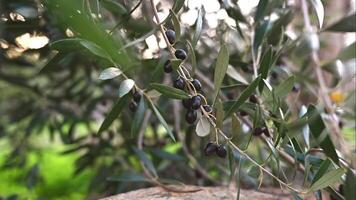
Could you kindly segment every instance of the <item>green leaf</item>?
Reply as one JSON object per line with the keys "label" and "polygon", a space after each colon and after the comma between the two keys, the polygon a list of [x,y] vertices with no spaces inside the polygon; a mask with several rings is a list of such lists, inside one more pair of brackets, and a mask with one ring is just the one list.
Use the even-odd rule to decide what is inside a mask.
{"label": "green leaf", "polygon": [[193,76],[195,73],[195,71],[197,67],[197,63],[196,58],[195,51],[192,45],[188,40],[187,43],[190,57],[189,55],[189,57],[191,61]]}
{"label": "green leaf", "polygon": [[115,67],[110,67],[104,70],[100,73],[99,78],[101,80],[106,80],[114,78],[122,74],[121,70]]}
{"label": "green leaf", "polygon": [[127,9],[121,4],[113,0],[101,0],[100,3],[104,8],[111,12],[116,14],[117,15],[123,15],[127,13]]}
{"label": "green leaf", "polygon": [[246,85],[248,84],[248,83],[244,77],[234,68],[230,65],[228,65],[227,72],[226,72],[228,76],[229,76],[237,81],[238,81]]}
{"label": "green leaf", "polygon": [[267,0],[260,0],[258,4],[254,19],[255,22],[257,22],[265,16],[266,11],[269,1]]}
{"label": "green leaf", "polygon": [[145,152],[135,147],[133,147],[134,152],[138,155],[139,158],[147,168],[150,172],[156,176],[157,176],[157,173],[155,168],[151,160],[150,160]]}
{"label": "green leaf", "polygon": [[[267,51],[261,59],[260,64],[260,66],[258,70],[258,73],[261,74],[261,78],[264,79],[266,79],[268,75],[269,70],[270,70],[273,63],[273,51],[272,46],[269,46],[268,50],[267,48]],[[260,92],[262,92],[264,84],[262,83],[264,82],[260,82],[259,87]]]}
{"label": "green leaf", "polygon": [[181,65],[183,61],[179,59],[171,59],[171,63],[173,70],[177,71],[180,66]]}
{"label": "green leaf", "polygon": [[216,127],[221,129],[223,125],[224,115],[224,108],[221,100],[219,99],[217,99],[215,106],[214,106],[216,110]]}
{"label": "green leaf", "polygon": [[220,88],[227,70],[229,61],[229,54],[227,46],[224,43],[220,49],[217,59],[216,66],[215,64],[214,81],[215,92],[214,97],[214,104],[219,93]]}
{"label": "green leaf", "polygon": [[[318,139],[322,134],[323,130],[324,132],[325,127],[324,123],[319,113],[315,107],[314,105],[310,105],[306,114],[310,131],[315,139],[318,141]],[[339,159],[335,149],[335,147],[331,140],[329,135],[326,135],[323,140],[319,142],[320,147],[324,150],[325,154],[330,158],[337,164],[339,164]]]}
{"label": "green leaf", "polygon": [[210,131],[210,123],[208,119],[204,116],[202,116],[198,122],[196,126],[196,134],[200,137],[204,137],[208,135],[209,135]]}
{"label": "green leaf", "polygon": [[341,19],[335,23],[326,28],[324,31],[342,32],[356,32],[356,22],[355,24],[356,18],[356,12],[354,12],[354,13]]}
{"label": "green leaf", "polygon": [[316,13],[318,20],[319,24],[319,28],[321,29],[323,24],[324,16],[324,7],[321,0],[310,0]]}
{"label": "green leaf", "polygon": [[347,173],[346,174],[346,180],[343,186],[344,190],[345,198],[347,200],[355,200],[356,194],[355,186],[356,184],[356,177],[352,170],[348,169]]}
{"label": "green leaf", "polygon": [[327,187],[335,183],[340,180],[341,177],[345,172],[343,168],[340,168],[330,171],[323,176],[317,181],[313,184],[311,186],[309,190],[312,191],[316,191]]}
{"label": "green leaf", "polygon": [[121,97],[125,95],[130,92],[132,88],[133,88],[135,84],[134,80],[130,79],[125,79],[127,80],[122,81],[119,88],[119,97]]}
{"label": "green leaf", "polygon": [[69,52],[78,50],[82,48],[82,44],[81,46],[80,43],[81,39],[77,38],[65,38],[67,39],[58,40],[49,44],[51,48],[60,52]]}
{"label": "green leaf", "polygon": [[39,74],[47,73],[53,70],[59,62],[67,56],[67,54],[66,53],[62,53],[57,51],[55,54],[50,57],[47,63],[43,66],[39,72]]}
{"label": "green leaf", "polygon": [[273,91],[275,95],[281,98],[285,97],[292,89],[294,84],[294,80],[295,78],[294,76],[290,76],[290,77],[282,82],[276,87],[275,87],[274,91]]}
{"label": "green leaf", "polygon": [[80,44],[87,49],[92,53],[95,55],[99,56],[100,57],[108,59],[109,57],[105,50],[103,49],[99,46],[92,42],[86,40],[82,40],[81,39]]}
{"label": "green leaf", "polygon": [[163,159],[175,161],[184,161],[184,157],[181,156],[176,153],[172,153],[170,152],[164,151],[158,148],[154,148],[153,150],[152,148],[152,153]]}
{"label": "green leaf", "polygon": [[145,109],[145,104],[143,98],[141,98],[139,103],[137,111],[135,113],[134,117],[132,121],[131,130],[131,137],[132,137],[136,136],[139,131],[140,131],[142,124],[146,108]]}
{"label": "green leaf", "polygon": [[111,110],[107,116],[104,120],[102,124],[99,129],[98,134],[99,134],[108,129],[113,122],[120,114],[122,110],[128,103],[130,95],[126,95],[122,97],[114,104],[114,105],[111,109]]}
{"label": "green leaf", "polygon": [[201,8],[198,13],[198,17],[196,21],[195,31],[194,34],[192,42],[193,47],[195,47],[196,46],[201,34],[203,25],[203,17],[205,14],[203,10]]}
{"label": "green leaf", "polygon": [[151,87],[162,94],[163,95],[169,98],[178,99],[184,99],[189,98],[189,94],[185,92],[182,90],[171,87],[163,84],[153,83],[149,85],[151,86]]}
{"label": "green leaf", "polygon": [[239,6],[238,5],[234,5],[233,7],[231,6],[227,8],[225,8],[226,11],[229,17],[233,18],[236,22],[236,23],[241,22],[247,24],[248,24],[248,22],[244,15],[243,15]]}
{"label": "green leaf", "polygon": [[155,106],[151,100],[150,99],[146,99],[149,105],[153,111],[160,122],[166,130],[168,134],[172,139],[174,141],[176,141],[174,136],[166,121],[164,119],[159,111]]}
{"label": "green leaf", "polygon": [[181,30],[180,23],[177,16],[174,12],[173,10],[170,10],[172,18],[174,28],[176,37],[176,41],[179,41],[181,34]]}
{"label": "green leaf", "polygon": [[341,51],[338,56],[338,60],[339,59],[343,61],[346,61],[352,59],[356,57],[356,42],[353,43],[341,50]]}
{"label": "green leaf", "polygon": [[265,35],[270,24],[270,21],[268,20],[264,20],[262,23],[257,26],[256,26],[254,38],[253,43],[253,50],[255,54],[256,56],[258,51],[258,50],[262,43],[265,37]]}
{"label": "green leaf", "polygon": [[317,172],[313,178],[312,182],[310,183],[314,184],[317,181],[326,173],[329,168],[329,167],[332,163],[329,159],[325,159],[327,160],[324,160]]}
{"label": "green leaf", "polygon": [[235,101],[228,111],[227,111],[225,115],[225,119],[229,116],[234,112],[238,110],[240,106],[244,103],[255,90],[259,84],[261,77],[259,76],[244,90],[238,98],[237,101]]}
{"label": "green leaf", "polygon": [[184,1],[186,0],[175,0],[174,2],[173,9],[174,13],[178,13],[183,6],[184,6]]}

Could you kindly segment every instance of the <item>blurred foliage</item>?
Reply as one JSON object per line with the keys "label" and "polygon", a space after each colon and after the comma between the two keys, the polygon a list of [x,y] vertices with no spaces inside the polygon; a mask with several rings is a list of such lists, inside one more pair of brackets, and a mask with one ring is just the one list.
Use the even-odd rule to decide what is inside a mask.
{"label": "blurred foliage", "polygon": [[[260,181],[263,187],[279,187],[278,182],[264,174],[263,181],[259,168],[230,146],[227,151],[229,159],[207,158],[202,151],[207,142],[215,140],[214,132],[205,138],[196,137],[195,126],[185,124],[183,111],[179,116],[173,114],[173,102],[186,97],[186,93],[166,85],[177,78],[177,71],[165,76],[163,66],[169,55],[167,49],[154,48],[149,42],[153,35],[160,47],[163,40],[153,19],[153,14],[148,1],[100,0],[18,0],[14,1],[0,0],[0,150],[0,199],[75,199],[96,198],[152,185],[142,172],[141,162],[163,182],[202,185],[215,185],[228,182],[233,179],[237,170],[241,188],[258,188]],[[337,187],[344,182],[354,185],[354,173],[349,172],[339,180],[348,167],[355,167],[355,160],[351,159],[355,152],[355,41],[348,46],[342,45],[344,37],[330,44],[329,31],[345,36],[345,32],[355,32],[355,12],[336,20],[326,18],[330,1],[309,0],[311,23],[315,29],[323,27],[311,33],[304,32],[300,1],[261,0],[251,13],[245,14],[236,1],[216,1],[221,13],[226,13],[225,19],[214,17],[218,24],[216,28],[208,22],[212,14],[204,8],[189,8],[189,1],[160,1],[158,9],[169,16],[163,22],[165,27],[179,32],[174,48],[187,50],[189,58],[184,63],[198,79],[204,79],[202,92],[210,103],[214,104],[217,126],[227,133],[231,140],[220,139],[224,145],[233,142],[283,181],[304,180],[304,184],[319,197],[322,188],[337,199],[344,199],[345,193]],[[345,167],[339,163],[338,145],[333,138],[327,122],[330,118],[322,103],[310,53],[319,51],[321,56],[320,64],[330,89],[344,95],[343,99],[332,104],[340,120],[339,124],[351,154],[342,156],[349,165]],[[143,88],[145,93],[135,114],[128,109],[132,87]],[[272,134],[271,138],[266,140],[253,136],[254,129],[265,126]],[[196,22],[189,25],[182,22],[183,16],[193,10],[197,13]],[[144,129],[143,150],[136,148],[140,128]],[[281,150],[297,162],[288,164],[280,154]],[[330,57],[324,56],[334,45],[340,49]],[[144,116],[150,111],[155,115],[147,119],[147,127],[142,127]],[[171,129],[177,118],[181,119],[178,132]],[[100,74],[104,69],[114,68],[117,74]],[[135,86],[128,87],[127,77],[134,80]],[[305,168],[305,173],[298,172],[298,163]],[[257,103],[250,100],[252,94],[257,95]],[[202,166],[209,175],[204,175],[198,166]],[[199,165],[191,161],[190,154],[196,159]],[[181,63],[175,59],[174,70]],[[325,153],[312,152],[317,149]],[[248,116],[243,118],[242,111]]]}

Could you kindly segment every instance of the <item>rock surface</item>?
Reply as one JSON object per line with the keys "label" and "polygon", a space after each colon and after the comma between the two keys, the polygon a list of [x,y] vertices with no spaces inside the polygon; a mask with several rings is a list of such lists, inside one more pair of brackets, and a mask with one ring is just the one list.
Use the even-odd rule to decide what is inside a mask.
{"label": "rock surface", "polygon": [[[236,190],[225,187],[204,187],[188,186],[184,186],[183,190],[190,190],[201,189],[198,191],[194,192],[180,193],[170,192],[159,187],[146,188],[120,194],[102,199],[103,200],[235,200],[237,194]],[[288,193],[284,193],[279,190],[279,192],[274,191],[273,194],[251,190],[245,190],[241,189],[240,194],[240,200],[291,200],[292,198]]]}

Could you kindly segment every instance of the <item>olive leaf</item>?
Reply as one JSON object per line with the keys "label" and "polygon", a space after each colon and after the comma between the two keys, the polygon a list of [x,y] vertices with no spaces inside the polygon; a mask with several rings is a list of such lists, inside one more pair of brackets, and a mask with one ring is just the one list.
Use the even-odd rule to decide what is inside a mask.
{"label": "olive leaf", "polygon": [[113,122],[120,114],[122,110],[127,104],[129,100],[130,95],[124,95],[123,97],[119,98],[119,99],[114,105],[111,109],[109,113],[104,120],[99,129],[98,134],[99,134],[108,129]]}
{"label": "olive leaf", "polygon": [[228,76],[229,76],[237,81],[241,82],[242,83],[247,85],[248,83],[244,77],[234,68],[230,65],[228,65],[227,72],[226,72]]}
{"label": "olive leaf", "polygon": [[181,32],[180,23],[178,19],[178,17],[174,12],[173,10],[170,10],[172,18],[174,28],[176,37],[176,41],[179,41],[180,35],[181,37]]}
{"label": "olive leaf", "polygon": [[354,12],[354,13],[341,19],[335,23],[327,27],[324,31],[345,32],[356,32],[356,22],[355,24],[356,18],[356,12]]}
{"label": "olive leaf", "polygon": [[321,0],[310,0],[316,13],[318,20],[319,24],[319,28],[321,29],[323,24],[324,16],[324,7]]}
{"label": "olive leaf", "polygon": [[113,67],[110,67],[104,70],[100,73],[99,78],[101,80],[106,80],[114,78],[122,74],[121,70],[117,68]]}
{"label": "olive leaf", "polygon": [[187,42],[188,48],[191,62],[193,75],[195,74],[195,71],[197,67],[197,64],[196,57],[194,49],[192,45],[188,40]]}
{"label": "olive leaf", "polygon": [[146,98],[148,104],[151,108],[158,119],[162,125],[166,130],[168,134],[172,139],[174,141],[176,141],[174,136],[166,121],[165,120],[158,109],[156,107],[151,100]]}
{"label": "olive leaf", "polygon": [[210,124],[208,119],[204,116],[202,116],[198,122],[196,126],[196,134],[200,137],[204,137],[208,135],[209,135],[210,131]]}
{"label": "olive leaf", "polygon": [[290,76],[290,77],[281,83],[275,88],[274,87],[274,91],[273,91],[275,95],[281,98],[285,97],[292,89],[294,84],[294,80],[295,78],[294,76]]}
{"label": "olive leaf", "polygon": [[139,158],[142,162],[148,169],[148,170],[156,176],[157,176],[157,173],[155,168],[152,162],[148,157],[146,153],[142,150],[139,149],[135,147],[133,147],[134,152],[138,155]]}
{"label": "olive leaf", "polygon": [[125,95],[133,88],[135,84],[134,80],[130,79],[127,79],[121,82],[123,83],[120,84],[119,91],[119,97],[121,97]]}
{"label": "olive leaf", "polygon": [[189,98],[189,94],[185,92],[182,90],[171,87],[163,84],[153,83],[149,85],[151,86],[151,87],[162,94],[163,95],[169,98],[178,99],[184,99]]}
{"label": "olive leaf", "polygon": [[316,191],[327,187],[335,183],[340,180],[341,177],[345,172],[343,168],[339,168],[328,172],[325,174],[313,184],[311,186],[309,190],[312,191]]}
{"label": "olive leaf", "polygon": [[225,115],[225,119],[234,112],[238,110],[238,109],[249,97],[254,91],[257,87],[261,79],[261,77],[259,76],[244,90],[238,98],[237,101],[234,101],[230,108],[227,111]]}
{"label": "olive leaf", "polygon": [[229,54],[227,46],[224,43],[220,49],[215,67],[214,78],[214,85],[215,89],[214,100],[213,106],[219,93],[220,88],[227,70],[229,61]]}
{"label": "olive leaf", "polygon": [[86,40],[82,40],[81,39],[80,44],[87,49],[92,53],[95,55],[96,55],[103,58],[109,59],[109,56],[106,51],[99,46],[92,42]]}

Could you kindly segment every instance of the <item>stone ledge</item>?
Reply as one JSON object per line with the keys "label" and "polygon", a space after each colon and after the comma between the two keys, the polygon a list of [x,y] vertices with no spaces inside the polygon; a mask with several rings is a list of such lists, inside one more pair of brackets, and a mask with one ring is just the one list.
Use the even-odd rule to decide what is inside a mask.
{"label": "stone ledge", "polygon": [[[235,189],[230,189],[226,187],[205,187],[189,186],[179,187],[185,190],[189,190],[202,189],[196,192],[184,193],[180,193],[170,192],[163,189],[159,187],[146,188],[120,194],[102,199],[103,200],[235,200],[237,195]],[[291,200],[292,198],[288,193],[284,193],[280,190],[272,189],[273,194],[252,190],[247,190],[241,189],[240,194],[240,200]]]}

